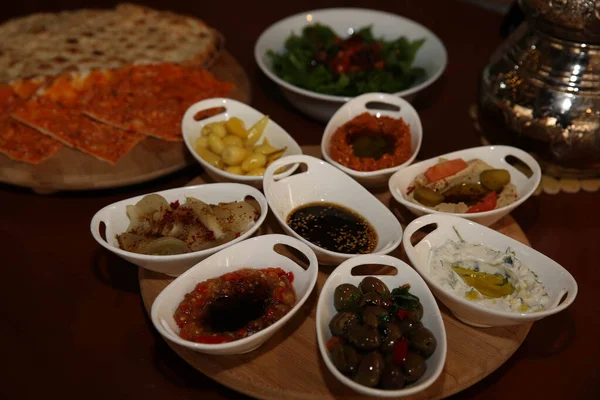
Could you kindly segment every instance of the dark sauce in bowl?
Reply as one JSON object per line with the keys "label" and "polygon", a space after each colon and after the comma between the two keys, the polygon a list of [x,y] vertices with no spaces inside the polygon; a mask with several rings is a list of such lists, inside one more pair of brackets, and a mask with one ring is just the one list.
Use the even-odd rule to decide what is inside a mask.
{"label": "dark sauce in bowl", "polygon": [[286,221],[289,227],[302,237],[315,245],[330,251],[348,254],[364,254],[373,253],[378,243],[378,237],[376,231],[366,219],[355,212],[337,204],[322,202],[310,203],[297,208],[289,214]]}

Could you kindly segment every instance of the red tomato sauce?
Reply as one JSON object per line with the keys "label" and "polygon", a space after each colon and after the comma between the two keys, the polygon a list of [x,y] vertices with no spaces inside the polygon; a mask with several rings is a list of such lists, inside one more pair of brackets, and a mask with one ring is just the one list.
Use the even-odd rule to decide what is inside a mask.
{"label": "red tomato sauce", "polygon": [[186,295],[174,314],[174,318],[180,329],[180,337],[194,342],[215,344],[238,340],[249,336],[273,324],[289,312],[296,303],[296,296],[292,284],[294,278],[293,273],[284,271],[280,268],[268,268],[264,269],[242,269],[199,283],[194,290]]}

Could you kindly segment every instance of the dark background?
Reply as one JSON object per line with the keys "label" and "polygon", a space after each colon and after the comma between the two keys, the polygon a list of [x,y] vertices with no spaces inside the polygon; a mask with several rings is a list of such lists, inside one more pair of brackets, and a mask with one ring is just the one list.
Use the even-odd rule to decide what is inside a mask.
{"label": "dark background", "polygon": [[[175,174],[141,185],[121,189],[39,196],[28,190],[0,184],[0,264],[5,272],[0,297],[2,305],[0,335],[4,368],[0,397],[5,399],[54,397],[97,399],[145,398],[149,399],[244,398],[195,371],[171,350],[150,324],[140,298],[136,268],[101,248],[88,233],[91,216],[100,208],[112,202],[140,194],[181,186],[201,172],[197,165]],[[308,119],[290,106],[272,83],[260,73],[253,59],[253,43],[265,28],[283,17],[305,10],[334,6],[359,6],[390,11],[416,20],[435,32],[446,44],[450,61],[443,77],[414,103],[423,122],[424,138],[420,159],[481,144],[467,111],[476,98],[477,78],[493,50],[502,42],[498,32],[503,17],[466,3],[454,1],[281,1],[273,2],[223,1],[211,2],[170,0],[143,2],[149,6],[197,16],[224,34],[227,49],[241,62],[253,84],[253,105],[279,122],[302,144],[318,144],[324,125]],[[600,394],[599,339],[600,333],[597,296],[599,284],[597,240],[600,232],[599,194],[581,193],[575,194],[543,195],[529,199],[513,213],[534,247],[563,265],[577,278],[580,291],[577,301],[566,311],[535,323],[523,345],[500,369],[455,398],[505,399],[510,398],[597,398]],[[2,20],[39,11],[113,6],[113,1],[51,1],[31,0],[3,2]]]}

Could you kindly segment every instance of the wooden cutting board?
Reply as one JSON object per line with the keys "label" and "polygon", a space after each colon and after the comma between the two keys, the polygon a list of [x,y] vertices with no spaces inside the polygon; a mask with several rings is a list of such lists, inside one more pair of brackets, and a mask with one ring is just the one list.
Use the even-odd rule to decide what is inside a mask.
{"label": "wooden cutting board", "polygon": [[[247,354],[231,356],[216,356],[197,353],[168,341],[168,345],[194,368],[222,384],[238,391],[257,398],[272,399],[322,399],[343,398],[356,399],[365,397],[343,386],[329,371],[322,360],[317,346],[315,316],[318,296],[332,268],[321,266],[316,287],[307,301],[295,316],[278,332],[260,348]],[[426,390],[405,399],[433,399],[447,397],[464,389],[481,380],[502,365],[516,350],[528,334],[531,323],[511,327],[477,328],[466,325],[455,318],[445,306],[438,302],[442,313],[447,335],[448,349],[444,371],[434,384]],[[156,297],[174,278],[140,268],[139,273],[140,288],[146,310],[150,313],[152,304]],[[385,188],[374,193],[398,218],[405,227],[413,218],[405,208],[397,203]],[[507,216],[490,227],[528,245],[526,236],[512,217]],[[275,233],[284,233],[273,214],[270,212],[258,234]],[[304,146],[304,154],[320,157],[319,146]],[[191,181],[190,185],[213,182],[208,176],[203,175]],[[401,245],[391,255],[408,262]]]}
{"label": "wooden cutting board", "polygon": [[[0,154],[0,182],[29,187],[39,193],[51,193],[64,190],[85,190],[118,187],[144,182],[179,170],[196,161],[188,152],[184,142],[168,142],[153,138],[147,138],[142,141],[129,153],[120,159],[115,166],[72,148],[65,146],[54,156],[38,165],[33,165],[12,160],[3,154]],[[225,51],[210,70],[218,79],[233,82],[235,87],[230,97],[246,103],[250,103],[251,93],[249,80],[244,70],[233,56]]]}

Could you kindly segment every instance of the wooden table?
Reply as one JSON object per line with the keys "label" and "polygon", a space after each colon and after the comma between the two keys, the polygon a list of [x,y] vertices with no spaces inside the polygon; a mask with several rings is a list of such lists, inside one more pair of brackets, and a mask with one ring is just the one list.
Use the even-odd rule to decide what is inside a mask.
{"label": "wooden table", "polygon": [[[199,174],[200,168],[195,166],[169,177],[125,189],[39,196],[28,190],[0,185],[0,241],[2,252],[1,265],[6,277],[1,292],[2,307],[0,337],[2,344],[3,383],[0,387],[0,399],[55,397],[97,399],[109,398],[180,399],[245,398],[198,373],[171,351],[149,322],[140,299],[136,268],[101,248],[89,234],[89,221],[96,210],[109,203],[140,194],[180,186]],[[405,0],[383,1],[274,2],[268,5],[245,1],[213,2],[203,10],[202,2],[172,0],[168,2],[151,1],[148,5],[196,15],[221,31],[227,39],[227,47],[246,69],[253,83],[253,105],[287,128],[301,144],[318,144],[324,126],[295,111],[283,98],[276,87],[260,73],[254,62],[253,45],[261,31],[280,18],[307,9],[338,5],[354,5],[392,11],[420,22],[432,29],[446,44],[450,62],[444,77],[415,104],[421,116],[425,135],[420,157],[424,158],[480,144],[467,111],[476,96],[477,78],[489,55],[501,41],[497,33],[502,17],[456,1],[418,2]],[[597,239],[600,235],[600,194],[579,193],[532,197],[513,213],[534,247],[565,266],[579,282],[579,297],[569,310],[534,324],[527,339],[510,360],[492,375],[455,397],[489,399],[534,398],[592,398],[600,396],[600,346],[596,345],[600,332],[600,306],[595,296],[599,287]],[[113,6],[113,1],[34,0],[3,5],[2,19],[43,10],[89,6]]]}

